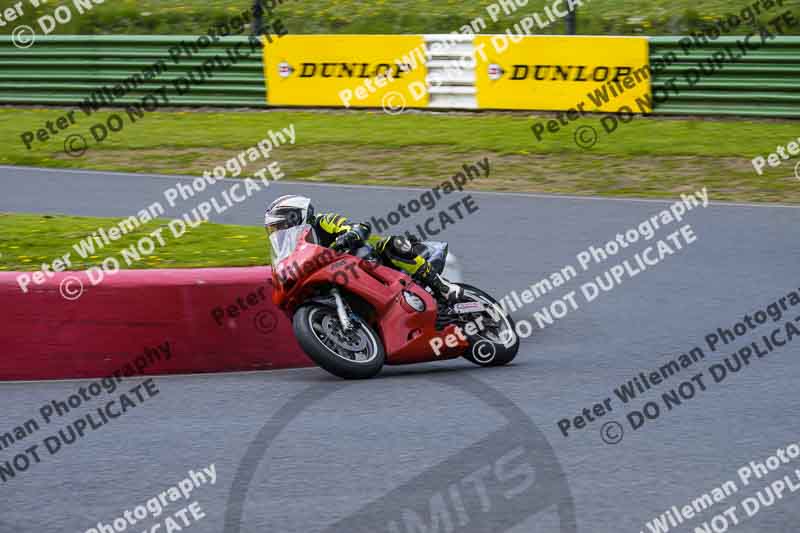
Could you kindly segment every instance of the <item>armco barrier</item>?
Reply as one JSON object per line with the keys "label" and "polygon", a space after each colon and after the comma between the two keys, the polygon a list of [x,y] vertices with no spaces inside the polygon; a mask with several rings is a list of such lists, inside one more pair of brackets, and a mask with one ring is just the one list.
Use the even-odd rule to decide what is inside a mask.
{"label": "armco barrier", "polygon": [[[205,106],[235,106],[264,107],[266,103],[261,48],[250,53],[249,38],[242,36],[221,38],[216,42],[195,52],[191,46],[200,36],[62,36],[38,36],[33,45],[25,49],[14,48],[10,36],[0,36],[0,103],[41,103],[74,105],[84,101],[93,91],[106,87],[115,105],[140,102],[148,94],[159,96],[158,88],[167,85],[170,105]],[[188,78],[192,71],[196,81],[189,91],[184,83],[179,84],[182,94],[172,85],[175,79]],[[183,43],[189,47],[175,61],[170,54],[170,49]],[[148,69],[162,59],[164,71],[147,79]],[[204,63],[211,61],[217,55],[229,65],[225,69],[210,62],[204,74]],[[124,92],[113,94],[116,85],[124,86]],[[126,83],[133,75],[140,75],[140,80]],[[234,52],[237,46],[241,49],[238,57]],[[230,60],[231,54],[238,59]]]}
{"label": "armco barrier", "polygon": [[[746,55],[736,43],[743,37],[721,37],[698,48],[687,46],[686,52],[680,45],[682,37],[652,37],[650,41],[650,60],[656,73],[652,82],[653,90],[660,89],[670,95],[666,101],[655,105],[655,113],[710,115],[761,116],[800,118],[800,37],[780,37],[761,45],[758,38],[753,39],[754,45],[760,45],[758,49],[747,49]],[[723,50],[727,49],[739,58],[734,62]],[[715,53],[720,62],[715,65]]]}
{"label": "armco barrier", "polygon": [[[680,47],[681,36],[649,37],[651,64],[672,52],[676,58],[667,68],[657,71],[652,82],[653,90],[662,89],[675,78],[681,93],[665,102],[655,102],[654,113],[705,115],[735,115],[797,118],[800,114],[800,37],[782,36],[768,42],[760,50],[753,50],[739,61],[703,78],[691,87],[681,81],[689,70],[698,67],[698,62],[709,58],[742,37],[722,37],[686,55]],[[2,35],[0,39],[0,104],[77,104],[93,90],[104,85],[111,86],[168,54],[169,48],[184,41],[194,42],[199,36],[39,36],[33,46],[24,50],[13,47],[10,35]],[[171,97],[176,105],[266,107],[263,59],[259,53],[223,71],[219,71],[184,95]],[[447,36],[425,36],[429,84],[430,107],[476,109],[475,71],[467,68],[450,80],[440,74],[473,53],[470,43],[459,37],[453,49],[436,51],[437,46]],[[202,66],[203,62],[224,53],[225,46],[247,41],[247,37],[224,37],[222,43],[213,45],[176,65],[169,64],[169,71],[127,93],[114,103],[134,103],[153,90]]]}
{"label": "armco barrier", "polygon": [[[148,364],[144,374],[161,374],[258,370],[308,366],[312,364],[296,343],[289,320],[273,306],[271,299],[271,277],[267,267],[251,268],[148,270],[124,270],[109,276],[93,287],[85,272],[58,273],[41,285],[30,284],[29,293],[23,293],[16,281],[17,273],[0,273],[0,380],[18,380],[92,378],[108,376],[143,357],[146,349],[155,350],[162,346],[160,360]],[[70,295],[78,288],[75,278],[81,281],[85,290],[78,300],[66,300],[61,293],[61,286]],[[169,359],[164,355],[168,343]],[[74,279],[62,285],[66,278]]]}

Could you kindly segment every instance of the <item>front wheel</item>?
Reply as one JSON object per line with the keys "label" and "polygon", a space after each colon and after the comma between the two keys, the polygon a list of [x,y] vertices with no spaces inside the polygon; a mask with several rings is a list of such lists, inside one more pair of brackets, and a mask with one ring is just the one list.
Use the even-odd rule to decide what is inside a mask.
{"label": "front wheel", "polygon": [[337,376],[346,379],[364,379],[373,377],[380,371],[385,361],[385,353],[381,340],[371,327],[359,317],[352,317],[354,327],[349,331],[345,331],[340,322],[335,308],[317,304],[308,304],[300,307],[293,317],[293,328],[299,343],[307,355],[320,367]]}
{"label": "front wheel", "polygon": [[470,347],[464,357],[475,364],[486,367],[506,365],[512,361],[518,353],[520,342],[519,336],[515,333],[515,324],[511,316],[503,312],[502,308],[492,296],[475,287],[465,284],[458,284],[465,290],[461,302],[479,302],[492,310],[486,310],[471,317],[471,321],[479,326],[477,333],[469,336]]}

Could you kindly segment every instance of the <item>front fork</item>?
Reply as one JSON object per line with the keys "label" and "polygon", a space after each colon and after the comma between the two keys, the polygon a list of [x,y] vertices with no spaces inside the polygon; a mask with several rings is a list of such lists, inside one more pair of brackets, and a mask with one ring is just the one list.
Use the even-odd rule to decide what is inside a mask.
{"label": "front fork", "polygon": [[332,288],[331,293],[335,301],[338,317],[344,331],[348,331],[352,330],[354,326],[349,316],[351,312],[349,308],[339,292],[338,288]]}

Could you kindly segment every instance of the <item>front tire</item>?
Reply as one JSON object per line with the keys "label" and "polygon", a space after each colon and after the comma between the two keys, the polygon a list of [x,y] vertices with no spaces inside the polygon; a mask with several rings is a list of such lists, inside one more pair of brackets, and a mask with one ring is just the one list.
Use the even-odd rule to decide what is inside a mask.
{"label": "front tire", "polygon": [[370,326],[359,317],[353,318],[354,328],[349,332],[343,331],[335,308],[318,304],[308,304],[300,307],[293,317],[293,327],[297,340],[307,355],[319,366],[332,374],[345,379],[368,379],[379,373],[385,363],[385,352],[380,338]]}
{"label": "front tire", "polygon": [[484,367],[502,366],[511,362],[516,356],[519,350],[520,340],[515,330],[515,324],[511,316],[503,313],[502,308],[492,296],[476,287],[461,283],[464,293],[462,300],[478,301],[492,307],[495,311],[494,316],[488,312],[482,313],[485,327],[474,335],[469,337],[470,347],[464,357],[475,364]]}

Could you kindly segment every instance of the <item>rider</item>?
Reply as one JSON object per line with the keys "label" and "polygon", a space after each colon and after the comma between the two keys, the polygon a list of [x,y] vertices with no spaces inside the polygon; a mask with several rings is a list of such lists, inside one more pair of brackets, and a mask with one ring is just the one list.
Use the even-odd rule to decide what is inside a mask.
{"label": "rider", "polygon": [[[351,249],[367,240],[371,232],[371,226],[367,223],[357,223],[349,222],[346,217],[335,213],[316,214],[309,198],[295,195],[285,195],[276,199],[268,206],[265,216],[265,228],[284,229],[306,223],[311,225],[314,229],[320,245],[327,247],[334,245],[339,249]],[[452,303],[461,297],[463,290],[458,285],[451,283],[435,272],[427,260],[413,252],[412,242],[406,236],[389,236],[379,240],[375,248],[385,263],[412,276],[416,280],[430,287],[436,295]]]}

